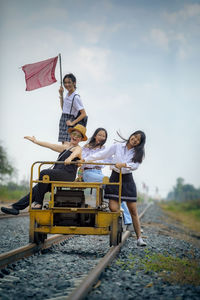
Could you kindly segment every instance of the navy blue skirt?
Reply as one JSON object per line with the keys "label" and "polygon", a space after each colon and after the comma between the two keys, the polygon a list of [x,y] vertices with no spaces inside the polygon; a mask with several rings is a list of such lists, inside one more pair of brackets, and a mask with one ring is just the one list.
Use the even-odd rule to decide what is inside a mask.
{"label": "navy blue skirt", "polygon": [[[135,183],[133,179],[132,173],[127,173],[129,174],[122,174],[122,190],[121,201],[136,202],[137,200],[137,192]],[[108,199],[119,200],[119,186],[111,185],[106,185],[105,193],[104,198]],[[109,180],[111,182],[118,182],[119,180],[119,173],[112,171],[112,173]]]}

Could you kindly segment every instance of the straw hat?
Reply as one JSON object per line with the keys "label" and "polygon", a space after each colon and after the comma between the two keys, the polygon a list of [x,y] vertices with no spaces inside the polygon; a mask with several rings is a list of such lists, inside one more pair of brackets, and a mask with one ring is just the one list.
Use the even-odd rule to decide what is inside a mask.
{"label": "straw hat", "polygon": [[87,141],[88,138],[87,137],[85,134],[86,132],[86,127],[82,126],[84,125],[78,124],[73,127],[70,127],[68,130],[69,134],[70,133],[74,131],[79,131],[83,137],[82,136],[82,141]]}

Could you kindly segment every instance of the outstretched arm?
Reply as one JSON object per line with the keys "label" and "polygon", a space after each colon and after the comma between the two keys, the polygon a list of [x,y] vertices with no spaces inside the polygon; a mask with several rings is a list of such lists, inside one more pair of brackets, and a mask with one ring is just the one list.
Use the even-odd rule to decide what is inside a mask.
{"label": "outstretched arm", "polygon": [[77,157],[81,160],[82,160],[82,150],[80,146],[78,146],[76,147],[71,150],[72,152],[72,154],[66,159],[64,163],[65,165],[70,164],[73,159]]}
{"label": "outstretched arm", "polygon": [[65,150],[66,146],[67,145],[63,146],[65,145],[52,144],[48,142],[42,141],[37,140],[35,137],[36,136],[25,136],[24,138],[34,143],[35,144],[36,144],[43,147],[48,148],[52,150],[60,153],[64,150]]}
{"label": "outstretched arm", "polygon": [[90,155],[85,158],[86,162],[89,162],[94,161],[107,159],[112,157],[112,155],[114,155],[116,151],[116,144],[114,144],[108,148],[105,148],[105,149],[94,154],[92,154]]}

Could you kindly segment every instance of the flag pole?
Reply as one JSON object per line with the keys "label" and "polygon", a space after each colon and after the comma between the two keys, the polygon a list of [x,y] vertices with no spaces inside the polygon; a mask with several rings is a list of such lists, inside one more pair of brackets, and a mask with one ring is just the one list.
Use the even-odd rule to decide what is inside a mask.
{"label": "flag pole", "polygon": [[60,82],[61,86],[63,86],[62,81],[62,70],[61,59],[61,55],[59,52],[59,58],[60,72]]}

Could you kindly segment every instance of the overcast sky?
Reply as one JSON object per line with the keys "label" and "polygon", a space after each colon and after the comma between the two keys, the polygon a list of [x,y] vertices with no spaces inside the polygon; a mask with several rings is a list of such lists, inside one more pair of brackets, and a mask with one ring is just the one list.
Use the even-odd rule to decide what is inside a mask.
{"label": "overcast sky", "polygon": [[0,118],[1,142],[7,151],[10,160],[18,171],[17,181],[29,177],[31,164],[37,160],[56,160],[57,154],[23,139],[24,135],[35,135],[38,139],[56,143],[58,136],[58,126],[61,113],[58,94],[59,84],[59,66],[56,67],[57,84],[26,93],[24,72],[18,67],[54,57],[61,53],[63,74],[73,72],[77,78],[78,93],[80,94],[89,117],[87,133],[89,137],[97,127],[106,127],[109,135],[107,146],[111,145],[117,136],[115,131],[120,130],[123,136],[128,138],[130,134],[139,129],[146,133],[147,138],[145,159],[134,175],[138,188],[142,192],[142,181],[148,186],[150,194],[154,195],[157,186],[163,198],[172,189],[178,177],[183,177],[187,183],[200,187],[199,164],[200,92],[200,1],[168,0],[169,1],[143,0],[47,0],[33,1],[0,0],[0,32],[1,36],[0,61]]}

